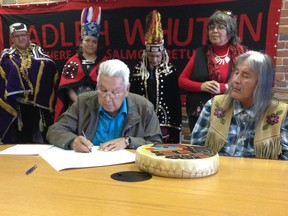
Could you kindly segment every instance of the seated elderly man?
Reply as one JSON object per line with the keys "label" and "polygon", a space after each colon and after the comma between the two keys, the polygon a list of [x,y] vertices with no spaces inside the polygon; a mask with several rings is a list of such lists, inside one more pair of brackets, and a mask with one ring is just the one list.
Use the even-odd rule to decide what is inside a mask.
{"label": "seated elderly man", "polygon": [[288,159],[288,124],[287,111],[288,105],[279,101],[272,97],[272,91],[274,75],[274,66],[272,60],[268,55],[254,51],[250,51],[239,56],[232,76],[230,82],[230,88],[227,94],[215,97],[207,102],[203,109],[195,127],[192,132],[191,140],[191,144],[203,145],[218,152],[221,155],[245,157],[251,157],[277,159]]}
{"label": "seated elderly man", "polygon": [[75,103],[73,103],[69,109],[61,115],[57,122],[50,127],[47,134],[47,140],[51,143],[59,147],[66,149],[72,149],[78,152],[90,152],[93,146],[100,146],[98,150],[109,151],[113,151],[128,148],[135,149],[143,144],[154,143],[162,143],[162,136],[158,119],[154,111],[153,104],[143,97],[129,92],[129,77],[130,71],[126,64],[119,60],[113,59],[100,63],[97,80],[97,90],[80,95]]}

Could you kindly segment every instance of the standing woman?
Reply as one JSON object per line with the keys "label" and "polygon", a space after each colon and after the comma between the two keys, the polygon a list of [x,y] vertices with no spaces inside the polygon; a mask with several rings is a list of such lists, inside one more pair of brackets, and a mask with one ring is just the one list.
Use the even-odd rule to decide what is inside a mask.
{"label": "standing woman", "polygon": [[224,93],[229,87],[227,83],[235,64],[235,62],[238,56],[246,51],[246,47],[242,46],[239,41],[240,41],[237,33],[237,26],[236,19],[231,12],[225,11],[216,11],[208,20],[207,30],[208,34],[207,39],[207,44],[196,49],[188,63],[182,72],[178,80],[179,86],[187,92],[186,107],[190,130],[192,131],[204,105],[211,98],[215,95]]}
{"label": "standing woman", "polygon": [[98,52],[98,42],[100,30],[101,11],[101,7],[93,9],[92,7],[88,8],[89,7],[82,9],[81,20],[81,33],[80,46],[78,52],[67,61],[63,69],[59,87],[58,97],[57,101],[54,121],[58,121],[57,120],[60,114],[67,110],[70,105],[77,100],[78,94],[94,90],[96,86],[97,72],[100,63],[106,59]]}

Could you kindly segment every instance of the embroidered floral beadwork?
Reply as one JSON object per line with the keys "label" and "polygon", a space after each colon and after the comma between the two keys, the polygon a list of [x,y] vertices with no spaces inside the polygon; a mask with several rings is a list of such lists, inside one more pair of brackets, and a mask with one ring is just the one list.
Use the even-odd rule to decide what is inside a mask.
{"label": "embroidered floral beadwork", "polygon": [[280,116],[283,112],[283,110],[280,110],[275,113],[277,114],[273,113],[271,115],[267,115],[266,118],[266,124],[264,124],[264,127],[263,125],[262,130],[264,130],[268,129],[269,125],[271,125],[271,126],[275,124],[278,124],[279,122],[279,114]]}
{"label": "embroidered floral beadwork", "polygon": [[218,118],[220,119],[220,123],[224,125],[226,121],[225,122],[224,116],[225,118],[226,109],[225,111],[222,107],[221,108],[219,103],[217,100],[215,103],[216,108],[214,112],[214,115]]}

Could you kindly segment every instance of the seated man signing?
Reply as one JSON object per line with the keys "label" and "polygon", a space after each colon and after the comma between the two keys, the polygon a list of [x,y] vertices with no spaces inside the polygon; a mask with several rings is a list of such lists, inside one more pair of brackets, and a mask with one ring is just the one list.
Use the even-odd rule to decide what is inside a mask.
{"label": "seated man signing", "polygon": [[268,55],[254,51],[250,51],[239,56],[231,78],[229,91],[226,95],[217,96],[207,102],[202,111],[195,127],[192,132],[191,143],[196,144],[203,145],[218,152],[222,155],[244,157],[251,157],[277,159],[288,159],[288,129],[287,104],[279,101],[272,97],[272,91],[274,76],[274,66],[272,60]]}
{"label": "seated man signing", "polygon": [[130,71],[126,64],[121,61],[116,59],[111,59],[100,64],[97,79],[97,90],[85,93],[78,96],[78,100],[65,112],[61,115],[57,122],[50,127],[47,134],[47,138],[50,143],[65,149],[72,149],[78,152],[90,152],[93,145],[100,146],[98,150],[109,151],[113,151],[128,148],[135,149],[143,144],[154,143],[162,143],[162,136],[158,119],[154,111],[153,105],[148,100],[141,96],[129,92],[129,77]]}

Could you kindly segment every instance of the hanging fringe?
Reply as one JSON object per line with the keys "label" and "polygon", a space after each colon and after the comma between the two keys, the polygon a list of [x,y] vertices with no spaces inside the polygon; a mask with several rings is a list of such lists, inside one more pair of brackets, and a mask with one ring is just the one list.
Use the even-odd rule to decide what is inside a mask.
{"label": "hanging fringe", "polygon": [[280,136],[277,136],[269,139],[263,140],[260,142],[254,144],[255,151],[256,155],[256,157],[261,158],[274,159],[278,159],[279,156],[282,152],[280,141],[281,140]]}

